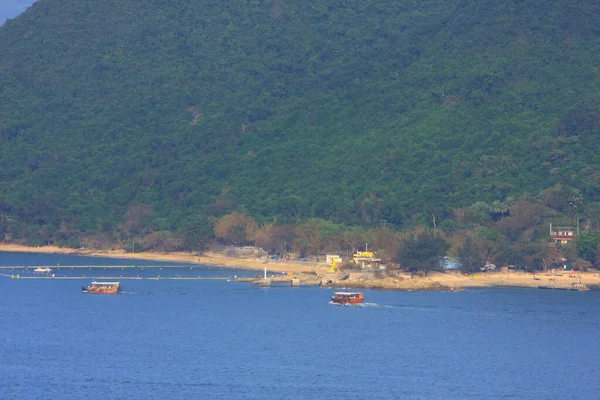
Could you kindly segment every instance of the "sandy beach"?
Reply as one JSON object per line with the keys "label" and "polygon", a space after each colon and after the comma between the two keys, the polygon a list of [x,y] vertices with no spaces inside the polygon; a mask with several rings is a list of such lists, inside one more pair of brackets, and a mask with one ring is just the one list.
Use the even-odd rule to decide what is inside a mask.
{"label": "sandy beach", "polygon": [[[344,281],[339,283],[349,287],[375,288],[393,290],[447,290],[489,287],[523,287],[536,288],[540,286],[566,287],[574,283],[596,288],[600,283],[600,275],[598,271],[592,272],[580,272],[558,271],[534,274],[522,272],[489,272],[465,275],[455,271],[451,272],[432,272],[426,277],[413,277],[407,273],[402,273],[395,277],[372,280]],[[23,252],[53,253],[131,259],[174,262],[181,262],[259,270],[266,268],[270,271],[283,272],[298,275],[308,273],[322,276],[328,273],[330,267],[323,263],[286,261],[254,258],[234,258],[215,253],[208,252],[200,256],[189,252],[156,253],[152,252],[129,253],[122,251],[94,251],[64,248],[52,246],[34,247],[1,243],[0,251]]]}

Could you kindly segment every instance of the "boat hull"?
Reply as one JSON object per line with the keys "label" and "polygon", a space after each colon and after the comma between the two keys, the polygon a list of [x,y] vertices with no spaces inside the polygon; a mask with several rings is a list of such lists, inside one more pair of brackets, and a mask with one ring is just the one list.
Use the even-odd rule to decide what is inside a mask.
{"label": "boat hull", "polygon": [[118,294],[120,289],[120,284],[116,282],[104,283],[94,282],[90,285],[82,287],[83,293],[100,294]]}
{"label": "boat hull", "polygon": [[87,287],[82,287],[82,289],[83,293],[102,294],[117,294],[119,293],[119,289],[95,289]]}

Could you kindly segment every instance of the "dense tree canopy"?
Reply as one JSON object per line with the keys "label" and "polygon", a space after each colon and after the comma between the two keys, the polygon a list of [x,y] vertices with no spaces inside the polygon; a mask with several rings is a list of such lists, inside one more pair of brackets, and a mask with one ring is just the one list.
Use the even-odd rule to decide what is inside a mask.
{"label": "dense tree canopy", "polygon": [[[0,27],[0,228],[5,240],[27,239],[32,243],[80,244],[81,237],[98,242],[134,240],[135,235],[153,235],[153,244],[200,247],[222,216],[238,214],[253,217],[258,226],[231,225],[221,239],[242,243],[264,223],[291,224],[305,227],[278,244],[263,236],[275,249],[302,240],[308,250],[327,249],[340,225],[401,230],[422,224],[456,233],[470,224],[489,225],[508,242],[541,240],[541,226],[552,218],[573,221],[581,215],[592,227],[600,225],[600,70],[600,3],[561,0],[465,2],[461,0],[392,1],[320,0],[311,3],[245,0],[217,2],[83,0],[79,2],[39,0],[24,14]],[[539,261],[539,249],[524,246],[523,258]],[[534,200],[518,205],[525,192]]]}

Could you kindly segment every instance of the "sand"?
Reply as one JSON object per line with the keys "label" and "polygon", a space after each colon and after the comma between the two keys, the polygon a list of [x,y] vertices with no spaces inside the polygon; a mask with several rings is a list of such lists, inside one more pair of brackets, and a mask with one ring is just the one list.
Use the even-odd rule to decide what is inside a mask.
{"label": "sand", "polygon": [[[540,273],[534,274],[522,272],[511,272],[507,273],[495,272],[464,275],[457,272],[432,272],[426,277],[411,278],[410,274],[401,274],[397,277],[374,280],[355,282],[344,281],[344,285],[351,287],[369,287],[396,290],[448,290],[481,287],[527,287],[536,288],[541,285],[566,286],[577,281],[586,286],[600,286],[600,274],[596,272],[576,272],[570,275],[568,271],[555,271],[551,273]],[[245,259],[229,257],[220,254],[208,252],[200,256],[187,252],[175,252],[169,253],[151,252],[129,253],[122,251],[94,251],[64,248],[53,246],[33,247],[21,245],[0,243],[0,251],[52,253],[159,261],[178,262],[187,262],[200,264],[260,270],[266,268],[270,271],[274,271],[295,274],[309,273],[323,275],[329,271],[329,266],[323,263],[284,261],[278,260],[250,258]]]}
{"label": "sand", "polygon": [[506,273],[496,272],[473,274],[467,276],[457,273],[435,273],[431,275],[431,279],[442,280],[445,285],[449,285],[457,287],[485,287],[504,286],[527,287],[550,286],[566,286],[574,283],[578,283],[588,286],[596,286],[600,284],[600,278],[598,272],[573,272],[571,275],[569,271],[556,271],[547,273],[539,272],[535,274],[523,272],[512,272]]}

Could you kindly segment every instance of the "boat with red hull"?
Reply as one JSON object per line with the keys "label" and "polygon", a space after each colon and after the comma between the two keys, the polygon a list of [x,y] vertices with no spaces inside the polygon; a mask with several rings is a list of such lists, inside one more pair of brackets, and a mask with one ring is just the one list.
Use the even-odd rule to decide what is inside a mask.
{"label": "boat with red hull", "polygon": [[82,287],[83,293],[104,294],[117,294],[120,289],[120,282],[101,282],[93,281],[90,285]]}
{"label": "boat with red hull", "polygon": [[359,304],[363,303],[364,299],[363,293],[357,292],[335,292],[331,298],[331,301],[335,304],[345,305],[348,304]]}

